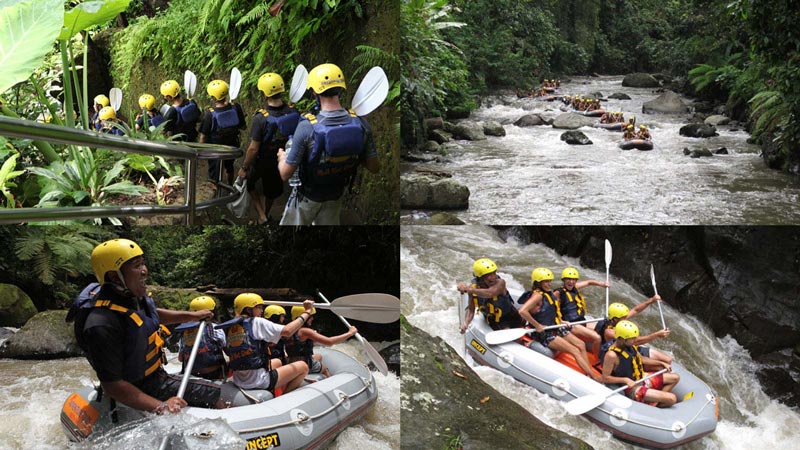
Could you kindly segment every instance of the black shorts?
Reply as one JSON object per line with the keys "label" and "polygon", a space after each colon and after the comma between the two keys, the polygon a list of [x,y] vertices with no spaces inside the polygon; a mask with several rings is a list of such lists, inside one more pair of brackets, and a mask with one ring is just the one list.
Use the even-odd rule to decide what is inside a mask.
{"label": "black shorts", "polygon": [[275,199],[279,197],[283,192],[283,182],[278,171],[276,158],[272,158],[259,156],[254,166],[249,169],[247,175],[247,189],[251,192],[255,190],[257,186],[257,182],[261,180],[263,192],[266,198]]}
{"label": "black shorts", "polygon": [[269,391],[274,393],[274,390],[278,380],[278,374],[277,370],[273,369],[269,369],[269,384],[267,388],[265,388]]}
{"label": "black shorts", "polygon": [[[177,396],[182,379],[182,375],[178,374],[169,374],[162,368],[154,373],[142,380],[133,384],[145,393],[161,401],[165,401],[172,397]],[[220,397],[220,386],[209,381],[195,378],[190,378],[185,392],[183,397],[190,406],[208,408],[214,408]]]}

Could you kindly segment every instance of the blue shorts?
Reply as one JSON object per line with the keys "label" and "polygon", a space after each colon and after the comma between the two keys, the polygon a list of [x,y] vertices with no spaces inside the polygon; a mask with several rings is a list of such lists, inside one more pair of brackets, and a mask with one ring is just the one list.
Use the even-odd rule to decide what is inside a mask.
{"label": "blue shorts", "polygon": [[533,338],[539,342],[546,347],[549,347],[549,344],[557,337],[563,337],[569,334],[571,332],[566,327],[550,330],[542,332],[536,332],[532,333]]}

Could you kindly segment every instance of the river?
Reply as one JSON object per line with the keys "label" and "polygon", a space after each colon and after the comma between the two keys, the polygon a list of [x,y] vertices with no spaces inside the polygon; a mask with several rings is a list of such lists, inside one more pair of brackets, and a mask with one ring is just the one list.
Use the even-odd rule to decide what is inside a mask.
{"label": "river", "polygon": [[[97,381],[91,368],[84,357],[48,361],[31,361],[0,359],[0,396],[3,400],[0,410],[0,450],[34,449],[38,450],[77,449],[97,450],[108,448],[133,448],[131,442],[150,448],[156,432],[145,436],[135,430],[115,435],[113,443],[90,445],[69,444],[61,428],[59,416],[63,402],[77,388]],[[400,448],[400,414],[399,410],[400,384],[399,378],[391,372],[386,376],[373,372],[379,394],[376,404],[362,419],[344,430],[327,448],[331,450],[396,450]],[[359,342],[351,341],[333,347],[365,362]],[[163,430],[182,423],[187,418],[163,416],[159,418],[158,429]]]}
{"label": "river", "polygon": [[[470,189],[469,209],[453,213],[465,222],[504,225],[549,224],[579,225],[594,224],[792,224],[800,222],[800,184],[789,175],[767,168],[759,154],[761,148],[746,142],[750,134],[727,126],[717,126],[720,136],[707,139],[691,138],[678,135],[688,115],[642,114],[642,104],[658,96],[652,89],[621,87],[621,76],[577,78],[562,84],[559,95],[587,95],[598,91],[605,96],[619,92],[628,94],[632,100],[610,100],[601,104],[606,109],[624,111],[626,119],[633,114],[638,122],[650,128],[656,147],[653,151],[622,151],[617,146],[622,133],[587,127],[579,129],[593,141],[593,146],[568,145],[559,139],[564,130],[543,126],[520,128],[512,124],[522,115],[540,112],[545,119],[557,116],[559,103],[509,97],[484,99],[484,106],[473,112],[470,121],[496,120],[503,123],[507,134],[503,137],[489,136],[487,141],[457,141],[457,147],[449,150],[450,163],[435,167],[453,172],[453,178]],[[717,149],[724,146],[731,154],[693,159],[683,154],[684,147]],[[403,211],[402,223],[424,222],[427,211]]]}
{"label": "river", "polygon": [[[582,267],[577,260],[565,257],[540,244],[523,245],[513,240],[503,241],[494,229],[486,226],[470,225],[466,226],[408,226],[401,229],[401,290],[402,312],[412,324],[442,339],[464,356],[465,350],[463,337],[459,332],[456,283],[469,281],[474,258],[490,257],[499,265],[498,273],[511,288],[521,289],[530,283],[530,274],[534,265],[549,267],[558,275],[564,266],[578,267],[582,279],[605,279],[605,273]],[[695,450],[769,448],[773,449],[794,448],[800,423],[799,413],[765,395],[755,374],[758,365],[738,343],[729,336],[717,338],[708,327],[692,316],[681,313],[669,306],[669,299],[665,299],[663,306],[666,324],[673,331],[668,339],[655,341],[653,345],[664,350],[711,386],[720,398],[720,421],[715,433],[680,448]],[[636,449],[632,445],[616,440],[586,419],[568,415],[558,401],[491,368],[478,365],[467,355],[467,361],[482,379],[525,408],[546,424],[579,438],[598,449]],[[631,307],[647,299],[646,294],[636,291],[624,281],[611,277],[611,302],[620,301]],[[605,305],[604,289],[590,287],[583,290],[590,313],[600,314]],[[644,330],[655,330],[661,328],[658,310],[654,305],[636,317],[637,324]],[[615,255],[611,265],[625,264],[624,255]],[[553,286],[561,285],[557,279]]]}

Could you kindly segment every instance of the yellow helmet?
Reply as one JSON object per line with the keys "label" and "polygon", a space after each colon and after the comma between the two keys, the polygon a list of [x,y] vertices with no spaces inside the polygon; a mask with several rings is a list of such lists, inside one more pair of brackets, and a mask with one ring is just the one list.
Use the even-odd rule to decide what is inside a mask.
{"label": "yellow helmet", "polygon": [[139,96],[138,103],[141,109],[152,110],[155,104],[155,99],[152,95],[146,93]]}
{"label": "yellow helmet", "polygon": [[199,296],[190,301],[189,308],[190,311],[196,311],[207,310],[214,311],[216,306],[216,302],[212,297],[208,296]]}
{"label": "yellow helmet", "polygon": [[253,293],[242,293],[237,296],[234,301],[234,310],[236,315],[240,315],[244,308],[250,308],[254,307],[258,305],[263,305],[264,301],[260,295]]}
{"label": "yellow helmet", "polygon": [[550,269],[539,267],[540,268],[535,268],[532,272],[531,276],[532,282],[536,282],[549,281],[554,279],[554,274]]}
{"label": "yellow helmet", "polygon": [[480,278],[486,275],[497,271],[497,265],[491,260],[487,258],[479,258],[474,262],[473,267],[473,273],[475,277]]}
{"label": "yellow helmet", "polygon": [[626,317],[629,313],[629,308],[625,305],[621,303],[611,303],[608,308],[608,315],[609,319],[621,318]]}
{"label": "yellow helmet", "polygon": [[639,335],[639,330],[637,325],[630,321],[623,320],[616,325],[614,329],[616,338],[628,339],[638,337]]}
{"label": "yellow helmet", "polygon": [[562,279],[567,279],[565,278],[574,279],[579,279],[579,274],[578,270],[572,267],[568,267],[562,270]]}
{"label": "yellow helmet", "polygon": [[646,129],[646,126],[644,125],[640,125],[639,128],[642,129]]}
{"label": "yellow helmet", "polygon": [[225,99],[227,97],[229,89],[228,85],[225,81],[217,79],[209,83],[207,87],[207,92],[209,96],[218,101]]}
{"label": "yellow helmet", "polygon": [[263,92],[266,97],[270,97],[274,95],[285,91],[285,86],[284,81],[281,76],[275,73],[266,73],[261,75],[258,81],[258,87],[259,91]]}
{"label": "yellow helmet", "polygon": [[331,63],[327,63],[316,66],[309,72],[307,80],[307,86],[312,89],[315,93],[319,94],[333,87],[339,87],[346,89],[345,81],[342,70],[337,66]]}
{"label": "yellow helmet", "polygon": [[91,254],[91,264],[96,277],[101,284],[105,282],[105,276],[108,271],[119,271],[122,266],[125,262],[143,254],[142,249],[134,242],[127,239],[114,239],[102,243],[95,247]]}
{"label": "yellow helmet", "polygon": [[115,119],[116,117],[116,113],[114,109],[110,106],[106,106],[101,109],[98,113],[98,118],[101,120],[106,120]]}
{"label": "yellow helmet", "polygon": [[[294,306],[291,311],[292,319],[292,320],[296,320],[304,311],[305,313],[305,308],[302,306]],[[311,313],[313,316],[316,312],[316,311],[314,307],[312,307]]]}
{"label": "yellow helmet", "polygon": [[630,129],[634,129],[634,126],[631,124],[630,124],[625,128]]}
{"label": "yellow helmet", "polygon": [[177,97],[180,92],[180,86],[177,81],[173,80],[168,80],[161,84],[160,91],[161,95],[165,97],[169,96],[170,97]]}
{"label": "yellow helmet", "polygon": [[107,96],[106,96],[102,94],[95,96],[94,101],[95,105],[96,104],[102,105],[104,107],[111,105],[110,104],[110,102]]}
{"label": "yellow helmet", "polygon": [[265,318],[269,318],[273,316],[274,315],[286,315],[286,311],[285,310],[282,306],[276,305],[269,305],[265,308],[264,315]]}

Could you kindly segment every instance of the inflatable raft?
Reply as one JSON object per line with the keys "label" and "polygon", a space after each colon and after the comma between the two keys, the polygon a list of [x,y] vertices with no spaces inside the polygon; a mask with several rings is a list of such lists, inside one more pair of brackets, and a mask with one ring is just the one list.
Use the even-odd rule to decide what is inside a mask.
{"label": "inflatable raft", "polygon": [[[672,362],[673,372],[680,374],[681,379],[673,391],[681,401],[669,408],[659,408],[632,400],[621,394],[610,395],[600,406],[584,414],[586,418],[610,432],[618,439],[653,448],[671,448],[701,438],[714,432],[718,422],[719,402],[713,391],[701,380],[678,363]],[[492,330],[477,310],[465,334],[465,342],[468,352],[477,362],[494,368],[548,395],[565,403],[577,398],[593,394],[608,395],[615,386],[608,387],[592,380],[580,370],[571,355],[558,353],[554,359],[551,351],[536,343],[537,351],[522,345],[516,341],[497,345],[487,345],[484,336]]]}
{"label": "inflatable raft", "polygon": [[598,110],[586,111],[577,111],[577,114],[580,114],[589,117],[599,117],[603,115],[606,111],[602,109],[596,109]]}
{"label": "inflatable raft", "polygon": [[[367,368],[346,354],[332,349],[316,347],[314,352],[322,355],[331,376],[303,386],[287,394],[274,398],[268,391],[258,390],[242,391],[229,381],[222,384],[222,398],[231,403],[232,407],[228,409],[211,409],[188,407],[183,410],[188,414],[203,419],[222,418],[249,443],[247,448],[254,448],[303,449],[321,448],[332,440],[347,426],[364,415],[376,401],[378,393],[374,379]],[[112,414],[109,396],[100,394],[94,387],[83,387],[68,397],[63,406],[61,417],[62,429],[71,441],[81,442],[93,433],[103,433],[114,427],[145,417],[144,413],[117,402],[116,412]],[[111,419],[116,415],[116,423]]]}
{"label": "inflatable raft", "polygon": [[624,141],[624,140],[619,143],[619,147],[624,150],[636,149],[641,150],[652,150],[654,145],[651,140],[634,139],[632,140]]}
{"label": "inflatable raft", "polygon": [[622,122],[611,123],[607,123],[595,122],[592,126],[596,128],[601,128],[612,131],[622,131],[623,127],[626,124]]}

